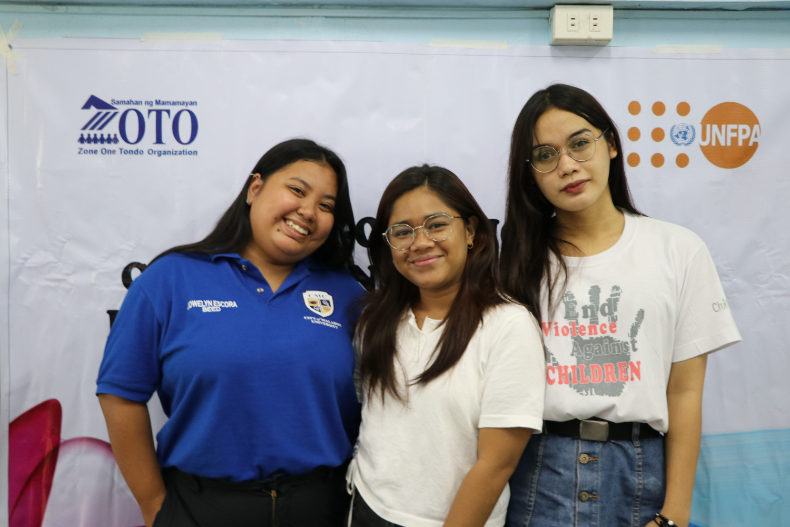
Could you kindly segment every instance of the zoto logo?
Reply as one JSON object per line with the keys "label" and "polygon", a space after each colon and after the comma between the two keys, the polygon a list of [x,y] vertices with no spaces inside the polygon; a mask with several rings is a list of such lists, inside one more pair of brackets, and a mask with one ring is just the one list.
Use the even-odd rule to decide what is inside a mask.
{"label": "zoto logo", "polygon": [[[82,110],[99,109],[81,129],[83,131],[103,131],[107,126],[118,114],[117,108],[92,95],[82,107]],[[106,140],[103,134],[95,134],[92,138],[90,132],[85,139],[84,134],[80,134],[79,143],[83,144],[102,143],[113,143],[113,139],[108,133]],[[117,134],[114,138],[114,143],[118,143]],[[95,141],[93,137],[96,137]]]}
{"label": "zoto logo", "polygon": [[[96,110],[82,127],[77,142],[85,147],[79,148],[78,155],[144,155],[146,151],[140,148],[128,149],[121,144],[138,145],[148,136],[152,145],[163,145],[174,142],[183,145],[190,145],[196,140],[199,128],[197,115],[192,110],[183,107],[197,107],[197,101],[145,100],[113,100],[109,103],[92,94],[82,107],[82,110]],[[181,149],[173,149],[165,150],[149,148],[147,154],[157,156],[186,155],[193,156],[198,154],[197,150]],[[91,147],[87,145],[109,145],[106,147]]]}
{"label": "zoto logo", "polygon": [[[666,122],[673,117],[663,102],[659,101],[652,105],[653,118],[646,113],[640,116],[642,108],[638,101],[632,101],[628,106],[629,113],[638,118],[642,125],[652,129],[650,137],[654,143],[638,143],[642,134],[639,126],[632,126],[628,131],[627,136],[634,151],[628,154],[626,160],[630,167],[637,167],[641,162],[640,151],[646,147],[654,151],[649,162],[656,168],[664,166],[666,155],[674,156],[677,167],[684,168],[689,165],[694,156],[693,150],[677,153],[676,148],[689,148],[695,141],[699,143],[702,153],[708,161],[719,168],[730,169],[742,166],[752,158],[758,147],[761,133],[758,119],[750,109],[739,103],[727,102],[716,105],[705,113],[698,128],[691,124],[695,120],[690,103],[684,102],[678,103],[675,109],[678,116],[683,117],[685,122]],[[668,137],[670,141],[663,141]]]}
{"label": "zoto logo", "polygon": [[745,106],[734,102],[725,102],[711,108],[702,119],[700,145],[702,152],[711,163],[721,168],[730,169],[740,167],[749,161],[757,150],[761,133],[759,121],[753,112]]}

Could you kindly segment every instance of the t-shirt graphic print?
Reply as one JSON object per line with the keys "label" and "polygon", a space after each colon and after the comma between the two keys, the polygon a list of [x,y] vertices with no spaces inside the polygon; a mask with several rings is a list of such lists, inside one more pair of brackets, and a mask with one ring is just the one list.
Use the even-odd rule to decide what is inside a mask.
{"label": "t-shirt graphic print", "polygon": [[714,264],[704,243],[693,233],[681,227],[649,218],[626,214],[624,231],[615,245],[601,254],[583,258],[567,258],[569,276],[566,286],[557,288],[550,312],[546,289],[542,292],[542,315],[541,326],[547,361],[545,419],[555,421],[598,417],[615,422],[643,421],[662,433],[668,429],[666,389],[672,364],[725,347],[741,340],[727,304]]}
{"label": "t-shirt graphic print", "polygon": [[618,332],[618,308],[622,289],[617,285],[611,286],[609,297],[602,301],[600,285],[592,285],[588,291],[588,302],[580,305],[572,291],[566,291],[563,300],[563,322],[543,323],[543,330],[547,337],[552,331],[555,337],[565,336],[570,338],[572,343],[571,357],[576,361],[570,364],[560,364],[547,348],[547,382],[567,385],[581,395],[597,395],[613,397],[621,395],[626,383],[641,380],[641,362],[638,357],[639,347],[637,337],[645,315],[644,309],[638,309],[627,333]]}

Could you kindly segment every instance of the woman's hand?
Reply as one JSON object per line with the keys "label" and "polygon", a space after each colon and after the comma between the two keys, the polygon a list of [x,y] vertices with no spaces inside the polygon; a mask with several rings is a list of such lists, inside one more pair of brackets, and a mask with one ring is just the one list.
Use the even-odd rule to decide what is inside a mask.
{"label": "woman's hand", "polygon": [[114,455],[122,474],[141,509],[146,527],[151,527],[164,499],[166,492],[155,450],[149,413],[145,404],[108,394],[100,394],[99,400],[107,425],[110,441]]}
{"label": "woman's hand", "polygon": [[474,527],[483,526],[488,519],[510,477],[515,469],[533,431],[525,428],[480,428],[478,440],[478,459],[464,479],[456,495],[444,525],[446,527]]}
{"label": "woman's hand", "polygon": [[[707,355],[701,355],[690,359],[674,363],[671,369],[667,391],[667,399],[669,418],[669,428],[665,438],[667,486],[664,505],[660,513],[680,527],[687,527],[690,521],[691,503],[701,440],[702,396],[707,359]],[[651,521],[646,527],[656,527],[656,523]]]}

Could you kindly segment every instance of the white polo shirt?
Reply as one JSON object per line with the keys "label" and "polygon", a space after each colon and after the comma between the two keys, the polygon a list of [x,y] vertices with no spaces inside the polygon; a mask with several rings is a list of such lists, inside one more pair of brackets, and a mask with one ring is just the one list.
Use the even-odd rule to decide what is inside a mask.
{"label": "white polo shirt", "polygon": [[[438,527],[443,524],[462,481],[477,460],[478,428],[522,428],[542,429],[545,359],[537,322],[522,305],[505,304],[489,310],[456,366],[427,385],[413,385],[406,388],[407,402],[406,406],[387,395],[383,405],[379,395],[369,399],[363,394],[362,422],[355,458],[349,471],[349,478],[374,512],[386,520],[403,526]],[[426,319],[420,331],[410,310],[398,327],[396,373],[399,386],[406,386],[405,379],[413,380],[428,368],[443,328],[438,320]],[[509,494],[507,485],[485,526],[504,526]]]}

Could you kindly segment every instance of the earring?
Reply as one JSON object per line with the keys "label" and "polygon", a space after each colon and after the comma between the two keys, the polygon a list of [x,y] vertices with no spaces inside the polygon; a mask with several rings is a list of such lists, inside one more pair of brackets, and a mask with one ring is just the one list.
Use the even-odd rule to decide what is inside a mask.
{"label": "earring", "polygon": [[472,242],[466,247],[468,247],[468,251],[469,250],[473,249],[474,245],[474,243]]}
{"label": "earring", "polygon": [[248,198],[246,201],[247,205],[250,206],[252,202],[252,200]]}

